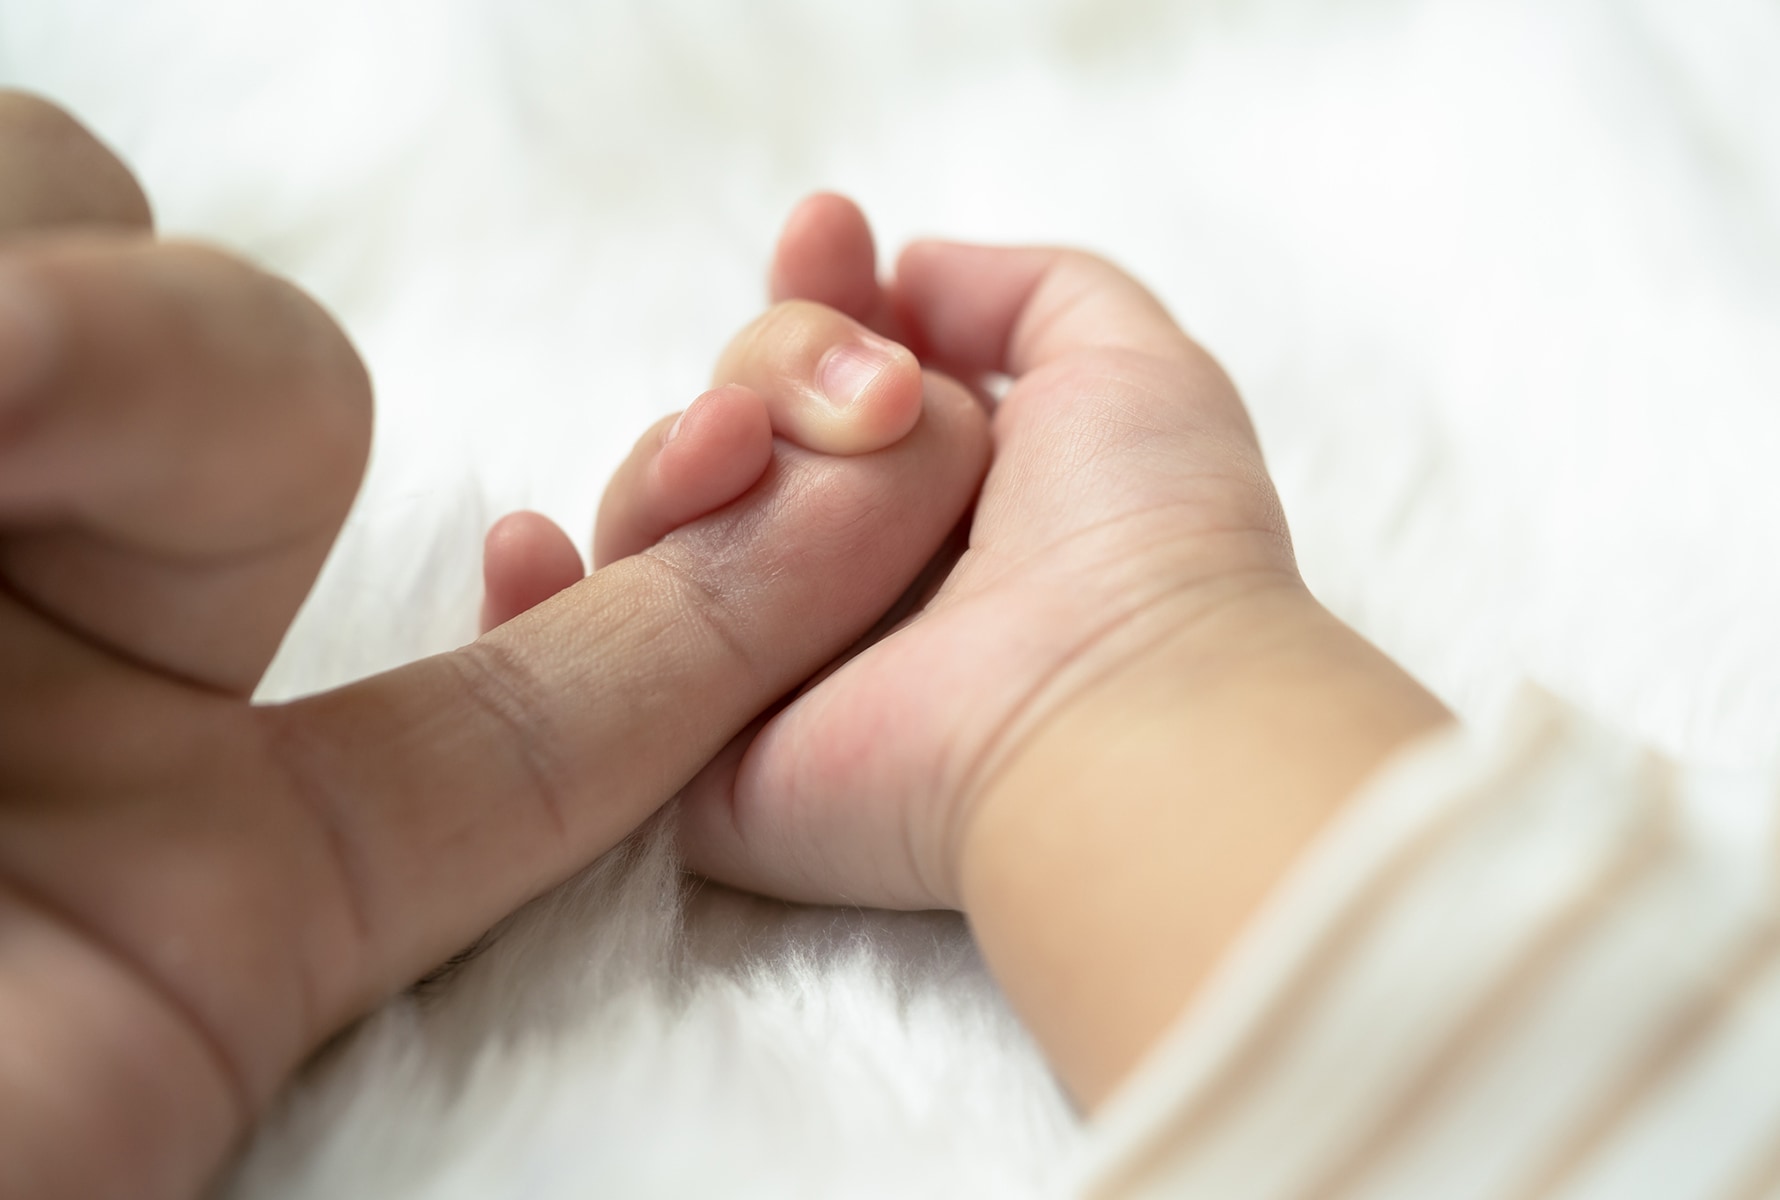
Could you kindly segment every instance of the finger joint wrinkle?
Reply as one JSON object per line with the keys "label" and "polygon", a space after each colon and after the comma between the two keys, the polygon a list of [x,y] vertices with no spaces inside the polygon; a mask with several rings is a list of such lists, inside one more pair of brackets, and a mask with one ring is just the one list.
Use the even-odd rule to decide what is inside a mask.
{"label": "finger joint wrinkle", "polygon": [[558,739],[548,715],[534,699],[540,692],[534,677],[524,660],[501,643],[485,639],[466,646],[462,652],[447,657],[456,669],[465,700],[503,732],[512,754],[528,784],[528,794],[556,836],[567,841],[569,835],[567,774],[554,747]]}

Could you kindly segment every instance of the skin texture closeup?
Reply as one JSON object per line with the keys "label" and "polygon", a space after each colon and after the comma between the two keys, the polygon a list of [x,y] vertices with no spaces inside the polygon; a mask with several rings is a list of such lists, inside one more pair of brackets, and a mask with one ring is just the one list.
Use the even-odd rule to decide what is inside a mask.
{"label": "skin texture closeup", "polygon": [[[248,698],[340,527],[366,458],[371,403],[363,367],[331,319],[293,288],[217,251],[156,240],[140,190],[111,155],[65,115],[29,97],[0,95],[0,912],[0,1197],[174,1197],[194,1194],[294,1066],[326,1036],[624,837],[770,704],[855,640],[912,581],[969,504],[988,452],[983,412],[963,391],[924,387],[910,360],[888,364],[886,400],[867,399],[849,458],[766,437],[728,504],[710,494],[671,515],[711,510],[460,650],[284,707],[253,707]],[[759,397],[733,396],[743,441],[757,450],[775,418]],[[682,431],[692,453],[724,453],[721,422]],[[806,364],[772,360],[748,363],[767,382]]]}

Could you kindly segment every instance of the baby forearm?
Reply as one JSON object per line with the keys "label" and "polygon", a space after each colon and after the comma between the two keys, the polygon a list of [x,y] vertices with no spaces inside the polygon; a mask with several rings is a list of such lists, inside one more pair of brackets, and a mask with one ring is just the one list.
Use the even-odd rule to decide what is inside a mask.
{"label": "baby forearm", "polygon": [[1057,711],[1027,741],[978,802],[959,860],[964,904],[992,967],[1077,1099],[1091,1107],[1109,1092],[1176,1016],[1261,901],[1346,798],[1397,747],[1450,719],[1445,709],[1407,674],[1319,606],[1298,584],[1281,582],[1209,617]]}

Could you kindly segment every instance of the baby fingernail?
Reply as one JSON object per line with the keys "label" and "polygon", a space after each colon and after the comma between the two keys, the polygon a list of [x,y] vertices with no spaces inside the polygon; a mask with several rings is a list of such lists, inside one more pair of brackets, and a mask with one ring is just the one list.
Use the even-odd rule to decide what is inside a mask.
{"label": "baby fingernail", "polygon": [[881,373],[896,360],[896,347],[878,340],[862,340],[832,348],[820,363],[817,382],[822,393],[836,409],[845,409],[857,403]]}
{"label": "baby fingernail", "polygon": [[23,284],[6,274],[0,274],[0,412],[13,407],[37,381],[47,362],[49,348],[47,324],[42,315],[40,307]]}
{"label": "baby fingernail", "polygon": [[718,387],[699,394],[677,417],[662,437],[661,445],[665,447],[679,436],[687,418],[692,412],[708,405],[709,398],[726,389],[722,387]]}

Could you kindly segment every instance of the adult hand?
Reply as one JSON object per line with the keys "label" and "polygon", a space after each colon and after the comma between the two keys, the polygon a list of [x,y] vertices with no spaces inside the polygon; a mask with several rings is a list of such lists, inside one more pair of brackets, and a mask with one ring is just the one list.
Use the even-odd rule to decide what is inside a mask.
{"label": "adult hand", "polygon": [[254,707],[248,699],[337,532],[363,468],[370,430],[370,390],[358,359],[328,316],[290,286],[216,251],[155,240],[143,195],[124,167],[72,120],[39,100],[0,95],[0,1197],[168,1197],[193,1193],[302,1056],[342,1025],[622,838],[765,707],[855,639],[914,577],[969,502],[983,458],[979,414],[930,397],[912,433],[884,451],[836,460],[777,443],[763,477],[741,500],[576,585],[467,648],[289,706]]}

